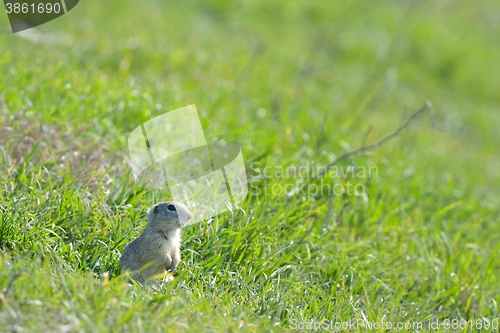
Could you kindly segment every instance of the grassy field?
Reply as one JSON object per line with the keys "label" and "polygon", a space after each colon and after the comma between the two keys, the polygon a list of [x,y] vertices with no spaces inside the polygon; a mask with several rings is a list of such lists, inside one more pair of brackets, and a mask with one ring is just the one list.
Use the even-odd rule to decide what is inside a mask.
{"label": "grassy field", "polygon": [[[402,331],[457,331],[457,319],[469,322],[464,331],[499,331],[491,326],[499,321],[500,191],[500,3],[496,1],[258,1],[106,1],[86,0],[66,15],[24,34],[11,34],[6,13],[0,12],[0,230],[0,331],[11,332],[281,331],[293,330],[305,322],[340,323],[363,320],[367,323],[406,323]],[[145,120],[191,103],[197,106],[207,141],[223,140],[241,145],[250,183],[250,193],[239,210],[183,229],[182,259],[173,282],[165,284],[157,294],[128,285],[118,273],[118,262],[124,246],[143,231],[149,206],[165,198],[133,181],[125,161],[127,135]],[[352,157],[337,165],[340,174],[318,179],[315,185],[357,186],[358,194],[318,193],[313,186],[291,197],[279,189],[303,186],[310,175],[279,174],[279,170],[326,165],[344,153],[380,139],[397,129],[404,115],[420,108],[426,100],[432,102],[437,128],[425,113],[399,136],[365,156]],[[356,174],[341,174],[347,167],[356,168]],[[359,175],[359,170],[373,170],[372,174]]]}

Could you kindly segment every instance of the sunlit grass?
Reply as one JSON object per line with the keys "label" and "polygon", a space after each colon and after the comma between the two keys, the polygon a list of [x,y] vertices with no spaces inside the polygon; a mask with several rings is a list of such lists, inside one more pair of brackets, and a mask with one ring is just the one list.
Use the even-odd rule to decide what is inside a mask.
{"label": "sunlit grass", "polygon": [[[5,297],[0,297],[0,330],[77,331],[258,331],[290,328],[293,320],[424,322],[458,318],[491,320],[498,317],[499,193],[498,125],[500,52],[498,17],[500,9],[496,2],[473,3],[389,2],[247,2],[232,4],[221,1],[179,3],[169,2],[81,2],[71,13],[37,29],[43,32],[65,32],[73,41],[68,45],[43,45],[9,34],[0,35],[0,90],[5,100],[0,105],[0,250],[0,292],[19,271]],[[252,190],[239,211],[225,213],[212,220],[190,226],[183,231],[182,258],[174,282],[163,285],[158,293],[130,286],[118,275],[118,261],[123,247],[143,230],[148,207],[164,197],[131,181],[130,170],[124,160],[126,137],[140,123],[166,111],[196,103],[207,140],[223,140],[241,145]],[[342,166],[377,167],[376,178],[341,177],[333,181],[362,184],[367,196],[341,195],[290,196],[272,192],[273,185],[301,184],[299,177],[263,177],[263,168],[326,164],[349,149],[360,146],[369,127],[368,142],[376,141],[397,128],[404,112],[420,107],[426,99],[433,102],[436,119],[443,131],[434,128],[428,117],[422,117],[398,138],[365,157],[348,160]]]}

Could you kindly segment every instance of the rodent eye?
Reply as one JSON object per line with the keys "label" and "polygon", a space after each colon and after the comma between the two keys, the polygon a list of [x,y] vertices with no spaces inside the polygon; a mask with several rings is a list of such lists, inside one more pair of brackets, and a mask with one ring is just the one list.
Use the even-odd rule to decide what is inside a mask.
{"label": "rodent eye", "polygon": [[171,204],[167,206],[168,210],[173,211],[177,210],[176,209],[174,205]]}

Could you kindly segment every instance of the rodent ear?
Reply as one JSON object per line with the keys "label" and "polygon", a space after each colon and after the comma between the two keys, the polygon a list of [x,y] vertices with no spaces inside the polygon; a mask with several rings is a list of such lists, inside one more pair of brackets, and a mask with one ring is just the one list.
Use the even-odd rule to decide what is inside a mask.
{"label": "rodent ear", "polygon": [[154,207],[154,212],[153,210],[154,214],[156,214],[158,213],[159,206],[158,205]]}

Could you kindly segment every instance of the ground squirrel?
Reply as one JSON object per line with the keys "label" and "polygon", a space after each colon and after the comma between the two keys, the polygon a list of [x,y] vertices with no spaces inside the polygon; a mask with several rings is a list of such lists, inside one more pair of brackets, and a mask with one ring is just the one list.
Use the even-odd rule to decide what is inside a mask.
{"label": "ground squirrel", "polygon": [[[168,201],[156,204],[150,209],[146,228],[140,236],[127,245],[123,251],[119,266],[121,274],[127,270],[132,272],[131,278],[143,284],[149,280],[152,276],[169,272],[173,272],[176,268],[180,260],[180,255],[181,227],[185,226],[193,216],[186,206],[179,202],[173,201]],[[142,268],[147,264],[151,264],[143,270]]]}

